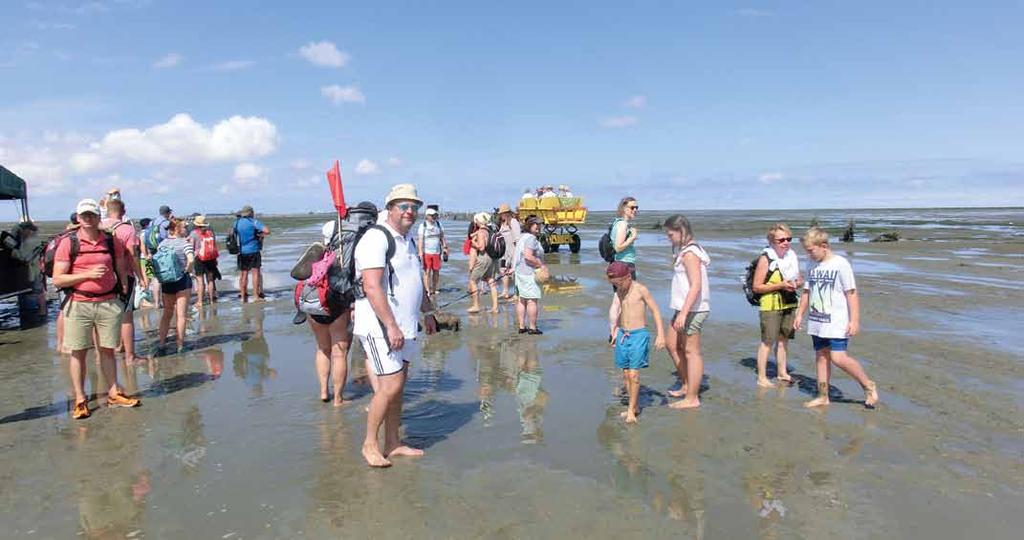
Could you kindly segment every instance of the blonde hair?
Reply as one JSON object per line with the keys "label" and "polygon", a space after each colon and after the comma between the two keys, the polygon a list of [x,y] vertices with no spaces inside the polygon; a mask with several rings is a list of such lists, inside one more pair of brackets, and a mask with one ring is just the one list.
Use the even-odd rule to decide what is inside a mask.
{"label": "blonde hair", "polygon": [[779,222],[772,225],[768,230],[766,234],[766,238],[770,244],[774,239],[775,233],[778,231],[783,231],[792,238],[792,232],[790,228],[786,223]]}
{"label": "blonde hair", "polygon": [[625,207],[630,203],[636,201],[635,197],[630,196],[626,196],[621,199],[617,207],[617,213],[620,217],[623,216]]}
{"label": "blonde hair", "polygon": [[827,245],[829,241],[829,236],[828,232],[821,228],[817,227],[810,227],[805,233],[802,238],[802,243],[806,245]]}
{"label": "blonde hair", "polygon": [[473,222],[481,226],[485,226],[489,223],[491,219],[491,215],[486,212],[480,212],[475,214],[473,218]]}

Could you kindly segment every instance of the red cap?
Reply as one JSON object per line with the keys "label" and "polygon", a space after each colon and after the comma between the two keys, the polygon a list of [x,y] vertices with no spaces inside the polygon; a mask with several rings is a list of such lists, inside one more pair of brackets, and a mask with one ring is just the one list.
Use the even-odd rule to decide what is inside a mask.
{"label": "red cap", "polygon": [[620,278],[631,275],[631,268],[625,263],[617,261],[609,264],[606,271],[606,275],[610,278]]}

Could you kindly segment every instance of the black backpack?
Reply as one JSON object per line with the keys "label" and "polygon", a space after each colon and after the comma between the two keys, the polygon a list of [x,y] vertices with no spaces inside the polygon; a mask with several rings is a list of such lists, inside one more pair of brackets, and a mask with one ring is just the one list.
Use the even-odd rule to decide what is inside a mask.
{"label": "black backpack", "polygon": [[506,244],[505,237],[501,235],[497,228],[492,224],[487,226],[488,234],[488,238],[485,250],[488,256],[493,260],[501,259],[505,255],[506,249]]}
{"label": "black backpack", "polygon": [[[753,282],[756,269],[759,260],[764,256],[767,260],[767,255],[762,252],[749,263],[746,268],[745,275],[742,288],[745,296],[749,304],[753,306],[759,306],[760,302],[761,294],[754,291],[753,286]],[[766,272],[765,282],[766,284],[771,275],[771,272]]]}
{"label": "black backpack", "polygon": [[227,236],[226,241],[226,246],[229,254],[236,255],[240,254],[240,249],[239,234],[237,228],[239,219],[236,219],[231,231]]}
{"label": "black backpack", "polygon": [[616,253],[611,235],[614,224],[620,220],[618,218],[610,224],[606,233],[600,238],[598,246],[599,252],[602,258],[609,263],[614,262]]}

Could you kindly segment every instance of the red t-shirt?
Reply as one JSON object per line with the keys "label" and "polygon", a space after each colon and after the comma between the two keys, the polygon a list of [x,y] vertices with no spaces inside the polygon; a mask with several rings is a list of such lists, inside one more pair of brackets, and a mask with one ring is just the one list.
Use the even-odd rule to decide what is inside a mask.
{"label": "red t-shirt", "polygon": [[[138,254],[140,241],[137,235],[133,224],[129,222],[121,222],[108,219],[102,222],[102,226],[107,229],[111,230],[116,239],[121,241],[125,248],[134,248],[136,254]],[[126,259],[130,268],[134,261],[130,258],[126,250]]]}
{"label": "red t-shirt", "polygon": [[[79,251],[68,273],[72,274],[85,272],[92,267],[100,265],[110,269],[102,278],[82,281],[75,286],[75,291],[82,291],[94,294],[107,292],[115,288],[117,277],[114,271],[114,260],[108,252],[107,244],[104,235],[100,234],[95,242],[91,242],[78,232]],[[65,238],[57,248],[54,258],[55,262],[70,262],[71,238]],[[72,301],[99,302],[114,298],[116,294],[112,293],[99,296],[87,296],[74,292],[71,297]],[[125,257],[126,252],[122,241],[115,237],[113,243],[116,257]],[[121,227],[127,230],[131,227]]]}

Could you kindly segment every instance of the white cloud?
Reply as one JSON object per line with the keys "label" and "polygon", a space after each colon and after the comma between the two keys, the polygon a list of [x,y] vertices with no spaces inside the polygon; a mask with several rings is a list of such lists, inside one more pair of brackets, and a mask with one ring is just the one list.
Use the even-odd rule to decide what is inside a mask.
{"label": "white cloud", "polygon": [[306,60],[315,65],[326,67],[340,68],[346,65],[350,58],[348,54],[338,50],[334,43],[327,41],[322,41],[318,42],[312,42],[300,48],[299,53]]}
{"label": "white cloud", "polygon": [[176,67],[182,62],[183,56],[177,53],[169,53],[155,62],[152,67],[160,69]]}
{"label": "white cloud", "polygon": [[234,116],[221,121],[209,128],[196,122],[186,113],[176,115],[166,123],[153,126],[142,130],[133,128],[110,131],[101,140],[89,144],[87,149],[74,153],[70,160],[72,170],[77,173],[86,173],[113,168],[125,163],[162,164],[194,164],[214,162],[237,161],[268,155],[276,150],[278,138],[276,127],[266,118]]}
{"label": "white cloud", "polygon": [[303,179],[303,178],[298,179],[293,181],[293,186],[301,188],[313,187],[321,184],[322,183],[327,184],[323,176],[319,175],[313,175]]}
{"label": "white cloud", "polygon": [[309,160],[300,158],[301,159],[295,159],[290,162],[290,168],[297,170],[303,170],[311,168],[312,164]]}
{"label": "white cloud", "polygon": [[231,60],[212,65],[210,69],[217,71],[236,71],[250,68],[255,65],[255,61],[249,60]]}
{"label": "white cloud", "polygon": [[380,168],[378,164],[368,159],[362,159],[357,164],[355,168],[355,173],[358,175],[375,175],[380,173]]}
{"label": "white cloud", "polygon": [[403,167],[404,163],[400,158],[396,157],[389,157],[386,163],[389,167],[394,168]]}
{"label": "white cloud", "polygon": [[321,88],[321,95],[329,100],[336,105],[343,103],[365,103],[365,96],[357,87],[353,86],[342,87],[338,85],[329,85]]}
{"label": "white cloud", "polygon": [[647,97],[644,95],[635,95],[628,98],[623,104],[626,108],[640,109],[644,108],[647,103]]}
{"label": "white cloud", "polygon": [[629,127],[637,125],[639,121],[636,117],[627,115],[627,116],[610,117],[608,118],[602,119],[600,123],[602,127],[615,129]]}
{"label": "white cloud", "polygon": [[785,178],[784,174],[780,172],[772,172],[759,175],[758,181],[763,184],[771,184],[779,181]]}
{"label": "white cloud", "polygon": [[241,163],[235,166],[233,176],[237,185],[246,186],[265,182],[267,178],[267,170],[262,166],[252,163]]}

